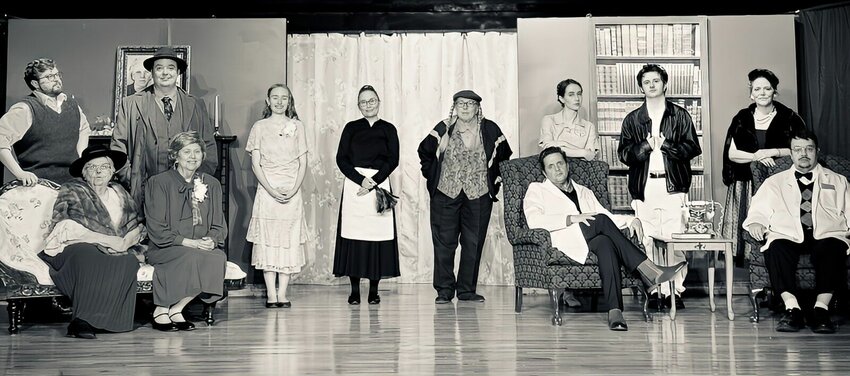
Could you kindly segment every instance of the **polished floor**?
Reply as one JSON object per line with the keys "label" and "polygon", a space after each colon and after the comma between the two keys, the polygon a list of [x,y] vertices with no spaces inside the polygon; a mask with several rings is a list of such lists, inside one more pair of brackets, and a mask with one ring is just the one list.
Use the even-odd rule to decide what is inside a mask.
{"label": "polished floor", "polygon": [[[347,305],[348,286],[293,285],[291,309],[265,309],[261,297],[233,296],[217,308],[217,324],[190,332],[165,333],[152,330],[148,324],[128,333],[98,335],[96,341],[65,338],[66,322],[26,324],[17,336],[0,335],[0,375],[77,375],[110,374],[134,375],[235,374],[325,375],[330,374],[472,375],[661,374],[715,374],[728,375],[847,374],[850,370],[850,328],[841,327],[834,335],[816,335],[807,330],[797,333],[778,333],[773,330],[775,318],[768,314],[759,325],[748,322],[749,307],[745,296],[734,296],[735,321],[726,320],[725,304],[718,304],[718,312],[710,313],[707,298],[685,299],[688,307],[671,320],[664,314],[656,314],[653,322],[643,322],[636,299],[626,297],[629,332],[612,332],[607,329],[605,313],[565,313],[563,327],[551,326],[547,294],[525,295],[523,314],[514,314],[514,287],[485,285],[478,291],[487,297],[486,303],[454,302],[444,305],[434,305],[434,292],[428,285],[382,284],[380,305]],[[2,314],[3,329],[9,325]]]}

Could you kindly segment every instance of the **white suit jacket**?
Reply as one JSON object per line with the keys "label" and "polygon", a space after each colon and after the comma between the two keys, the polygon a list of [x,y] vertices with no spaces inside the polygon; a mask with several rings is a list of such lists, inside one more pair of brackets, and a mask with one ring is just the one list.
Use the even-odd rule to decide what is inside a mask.
{"label": "white suit jacket", "polygon": [[[566,215],[572,215],[581,214],[574,203],[553,183],[547,179],[540,183],[534,182],[529,185],[523,203],[523,208],[529,228],[542,228],[550,232],[553,246],[562,252],[571,259],[582,264],[586,263],[589,249],[578,223],[573,223],[566,227]],[[621,229],[626,227],[633,221],[633,217],[629,216],[612,214],[600,204],[591,190],[574,182],[573,183],[583,213],[595,213],[608,216]]]}
{"label": "white suit jacket", "polygon": [[[801,195],[794,172],[797,171],[793,167],[767,178],[753,197],[747,217],[741,226],[748,231],[752,224],[761,224],[767,228],[767,243],[760,249],[764,252],[775,239],[787,239],[797,243],[802,243],[804,236],[800,218],[800,209]],[[813,235],[816,240],[832,237],[850,244],[845,236],[850,222],[850,193],[846,177],[819,165],[812,172],[814,181],[812,203]]]}

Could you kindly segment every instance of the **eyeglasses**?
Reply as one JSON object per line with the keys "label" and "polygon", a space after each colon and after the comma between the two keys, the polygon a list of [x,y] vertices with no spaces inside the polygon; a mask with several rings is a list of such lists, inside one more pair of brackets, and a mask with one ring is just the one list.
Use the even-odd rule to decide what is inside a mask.
{"label": "eyeglasses", "polygon": [[112,170],[113,166],[110,164],[103,164],[99,165],[89,165],[84,168],[91,173],[97,173],[101,171],[106,171],[108,172]]}
{"label": "eyeglasses", "polygon": [[474,101],[456,101],[455,106],[459,108],[464,108],[464,109],[472,107],[477,106],[478,102]]}
{"label": "eyeglasses", "polygon": [[368,105],[373,106],[380,102],[375,98],[373,98],[369,100],[362,100],[358,101],[359,106],[364,106]]}
{"label": "eyeglasses", "polygon": [[804,151],[808,153],[812,153],[816,151],[816,147],[811,145],[809,146],[803,147],[799,147],[791,148],[791,151],[798,154],[803,152]]}
{"label": "eyeglasses", "polygon": [[57,73],[46,75],[43,76],[38,79],[40,80],[45,79],[49,81],[55,81],[62,78],[62,72],[57,72]]}

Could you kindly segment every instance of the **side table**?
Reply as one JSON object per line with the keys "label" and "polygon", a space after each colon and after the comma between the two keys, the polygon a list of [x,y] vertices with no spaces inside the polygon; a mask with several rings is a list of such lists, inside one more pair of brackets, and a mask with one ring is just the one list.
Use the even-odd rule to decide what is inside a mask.
{"label": "side table", "polygon": [[[730,321],[735,319],[732,307],[733,259],[732,240],[715,237],[710,239],[673,239],[668,237],[656,236],[652,236],[654,243],[654,248],[665,255],[668,266],[673,264],[673,253],[679,251],[685,252],[692,251],[705,251],[712,252],[709,257],[708,278],[710,294],[710,308],[713,313],[716,309],[714,298],[715,266],[719,251],[725,254],[727,316]],[[672,304],[670,311],[670,318],[675,321],[676,311],[675,304]],[[675,293],[675,280],[670,280],[670,289],[671,293]]]}

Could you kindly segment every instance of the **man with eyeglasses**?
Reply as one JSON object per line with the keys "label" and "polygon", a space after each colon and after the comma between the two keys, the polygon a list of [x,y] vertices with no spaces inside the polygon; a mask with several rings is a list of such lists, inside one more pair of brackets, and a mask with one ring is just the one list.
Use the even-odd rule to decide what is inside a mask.
{"label": "man with eyeglasses", "polygon": [[86,117],[74,97],[63,92],[62,74],[53,60],[46,58],[39,58],[28,63],[24,72],[24,81],[33,93],[11,107],[7,113],[0,118],[0,162],[18,179],[26,186],[34,186],[40,177],[61,184],[71,179],[69,168],[87,146],[91,130]]}
{"label": "man with eyeglasses", "polygon": [[[439,122],[420,144],[418,150],[422,170],[431,199],[430,217],[434,255],[434,270],[433,285],[437,293],[436,304],[450,303],[456,292],[458,300],[482,302],[486,299],[476,292],[480,259],[488,228],[492,207],[501,184],[499,163],[510,158],[512,151],[496,122],[484,118],[480,105],[482,98],[471,90],[463,90],[453,95],[453,104],[448,118]],[[454,272],[455,251],[460,242],[461,248],[460,263],[456,279]]]}
{"label": "man with eyeglasses", "polygon": [[127,153],[129,162],[116,174],[134,198],[139,208],[144,208],[144,186],[149,177],[165,171],[173,167],[168,158],[169,140],[177,134],[186,131],[197,131],[205,143],[206,149],[205,159],[198,171],[213,175],[217,166],[217,151],[214,135],[214,127],[203,100],[187,93],[185,89],[178,86],[180,75],[185,74],[188,64],[172,47],[165,46],[157,50],[153,56],[143,61],[143,67],[152,73],[153,85],[122,99],[111,143],[111,149]]}
{"label": "man with eyeglasses", "polygon": [[[637,84],[645,98],[642,106],[628,114],[623,121],[618,150],[619,159],[628,166],[628,187],[636,217],[643,223],[645,236],[644,245],[647,250],[653,249],[652,235],[668,237],[673,233],[683,233],[682,208],[686,203],[692,179],[691,160],[702,153],[695,127],[687,110],[667,100],[666,95],[668,75],[664,68],[656,64],[645,64],[636,76]],[[683,285],[688,269],[684,267],[674,280],[677,291],[670,291],[669,284],[663,284],[658,291],[650,291],[649,304],[650,308],[659,309],[663,305],[684,309],[681,294],[685,289]],[[673,254],[674,263],[685,261],[685,253],[678,251]],[[653,261],[657,261],[653,251],[646,255]]]}
{"label": "man with eyeglasses", "polygon": [[804,317],[797,299],[796,273],[800,255],[808,254],[815,271],[815,289],[818,294],[808,323],[813,332],[825,334],[836,332],[828,310],[834,291],[846,289],[847,281],[846,267],[850,230],[850,191],[846,177],[820,165],[818,161],[818,139],[810,130],[802,129],[793,134],[790,145],[793,167],[767,178],[752,198],[747,217],[741,226],[757,240],[767,240],[762,248],[771,286],[784,302],[785,311],[775,328],[780,332],[796,332],[804,328]]}

